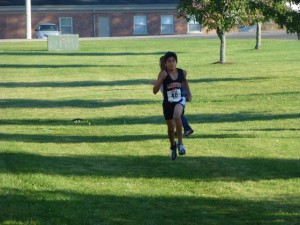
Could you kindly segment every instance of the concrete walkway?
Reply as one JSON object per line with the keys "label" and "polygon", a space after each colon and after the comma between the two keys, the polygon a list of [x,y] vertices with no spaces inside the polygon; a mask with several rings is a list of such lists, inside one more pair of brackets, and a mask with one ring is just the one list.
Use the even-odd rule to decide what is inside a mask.
{"label": "concrete walkway", "polygon": [[[169,39],[176,38],[174,39],[183,38],[193,38],[214,39],[218,39],[218,38],[217,34],[213,33],[198,33],[200,34],[196,34],[174,35],[169,35],[147,36],[137,36],[115,37],[107,37],[85,38],[79,38],[82,40],[111,40],[116,39],[114,40],[127,39],[152,39],[171,38]],[[281,39],[298,40],[297,35],[295,34],[288,34],[284,31],[274,31],[270,32],[262,32],[262,38],[265,39]],[[256,32],[240,32],[232,33],[234,32],[230,33],[227,33],[226,36],[227,39],[255,39],[256,37]]]}
{"label": "concrete walkway", "polygon": [[[94,37],[80,38],[80,40],[110,40],[141,39],[157,39],[168,38],[172,39],[185,38],[195,38],[212,39],[216,39],[218,38],[216,34],[210,33],[209,34],[203,33],[198,33],[200,34],[196,34],[174,35],[168,35],[146,36],[134,36],[112,37]],[[288,34],[284,31],[270,31],[268,32],[262,32],[262,38],[265,39],[281,39],[294,40],[298,40],[298,38],[296,34]],[[256,35],[255,31],[253,32],[245,32],[227,33],[226,35],[227,39],[255,39]],[[14,42],[35,41],[48,41],[45,39],[0,39],[0,42]]]}

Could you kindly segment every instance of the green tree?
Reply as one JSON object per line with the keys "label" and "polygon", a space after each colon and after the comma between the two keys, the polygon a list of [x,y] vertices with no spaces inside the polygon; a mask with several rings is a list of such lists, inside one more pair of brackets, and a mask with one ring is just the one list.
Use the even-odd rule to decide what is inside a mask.
{"label": "green tree", "polygon": [[[287,8],[289,9],[287,10],[285,10],[283,14],[279,16],[278,17],[276,22],[282,27],[286,27],[288,33],[296,33],[298,37],[298,40],[300,40],[300,2],[299,0],[295,1],[297,0],[293,1],[289,1],[288,0],[287,5],[291,6]],[[293,5],[298,7],[294,7],[296,8],[291,7]]]}
{"label": "green tree", "polygon": [[215,30],[220,40],[220,58],[219,63],[226,63],[226,37],[225,33],[230,31],[234,27],[238,25],[243,23],[247,17],[247,2],[249,1],[243,0],[179,0],[178,10],[181,16],[188,20],[193,16],[202,26],[207,27],[207,31]]}
{"label": "green tree", "polygon": [[263,4],[262,11],[263,9],[263,14],[266,15],[271,18],[281,27],[286,29],[288,33],[297,33],[298,37],[299,40],[300,38],[300,6],[299,6],[295,9],[294,9],[290,6],[293,4],[295,5],[300,4],[300,0],[294,0],[290,1],[284,0],[274,0],[272,1],[268,0],[271,2],[268,4]]}
{"label": "green tree", "polygon": [[[282,28],[286,28],[287,32],[290,33],[297,33],[299,41],[300,39],[300,0],[251,0],[251,1],[256,3],[252,4],[256,6],[252,7],[258,9],[262,12],[262,15],[267,19],[266,22],[268,19],[272,19]],[[293,5],[294,6],[299,6],[295,8],[290,7]]]}

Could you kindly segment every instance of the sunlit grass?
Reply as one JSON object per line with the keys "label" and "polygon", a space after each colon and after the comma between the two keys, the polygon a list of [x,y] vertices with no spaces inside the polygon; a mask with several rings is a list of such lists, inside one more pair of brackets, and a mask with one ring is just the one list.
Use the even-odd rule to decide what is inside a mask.
{"label": "sunlit grass", "polygon": [[[300,128],[299,119],[300,47],[298,41],[274,40],[263,40],[263,49],[259,51],[254,50],[254,40],[227,40],[227,65],[212,64],[218,60],[219,40],[193,39],[147,39],[142,40],[108,40],[80,42],[80,51],[70,52],[48,52],[46,42],[34,42],[0,43],[0,224],[52,224],[112,224],[116,225],[189,224],[297,224],[300,219],[300,181],[299,140]],[[159,57],[166,51],[174,51],[178,53],[180,67],[188,71],[188,77],[194,100],[187,104],[186,115],[195,132],[190,138],[183,139],[188,153],[172,162],[169,157],[169,147],[161,106],[161,95],[153,96],[150,80],[157,77]]]}

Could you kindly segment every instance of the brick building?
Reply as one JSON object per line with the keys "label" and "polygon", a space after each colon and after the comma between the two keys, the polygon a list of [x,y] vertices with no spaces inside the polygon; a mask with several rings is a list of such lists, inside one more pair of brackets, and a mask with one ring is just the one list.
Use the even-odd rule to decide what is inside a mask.
{"label": "brick building", "polygon": [[[31,0],[32,38],[35,38],[35,28],[41,23],[53,23],[57,24],[63,34],[79,34],[80,37],[97,37],[147,35],[183,34],[201,32],[201,27],[198,23],[191,21],[188,24],[184,18],[178,18],[177,6],[178,0]],[[0,39],[20,39],[26,37],[26,11],[25,0],[0,0]]]}

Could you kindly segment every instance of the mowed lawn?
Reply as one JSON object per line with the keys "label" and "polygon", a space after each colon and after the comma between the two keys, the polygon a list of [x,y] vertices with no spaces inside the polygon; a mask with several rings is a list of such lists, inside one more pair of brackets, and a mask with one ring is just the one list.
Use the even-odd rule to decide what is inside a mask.
{"label": "mowed lawn", "polygon": [[[63,51],[47,52],[47,42],[42,41],[22,42],[0,42],[0,225],[204,225],[268,224],[293,225],[300,224],[300,53],[300,42],[295,40],[263,40],[262,51],[254,50],[255,40],[227,39],[227,65],[214,64],[219,58],[219,41],[215,39],[172,39],[105,40],[80,40],[80,51],[69,52]],[[195,132],[191,137],[183,139],[188,153],[172,161],[169,156],[169,144],[161,106],[162,96],[153,94],[150,80],[157,78],[159,57],[167,51],[175,51],[179,57],[178,67],[186,69],[194,100],[186,106],[186,115]]]}

